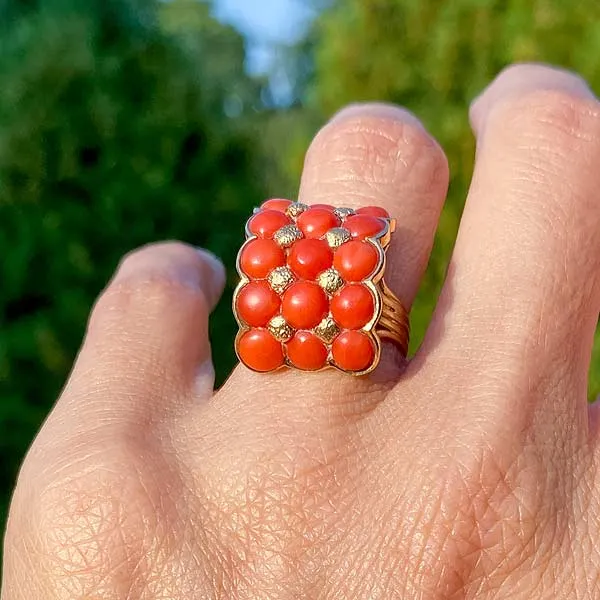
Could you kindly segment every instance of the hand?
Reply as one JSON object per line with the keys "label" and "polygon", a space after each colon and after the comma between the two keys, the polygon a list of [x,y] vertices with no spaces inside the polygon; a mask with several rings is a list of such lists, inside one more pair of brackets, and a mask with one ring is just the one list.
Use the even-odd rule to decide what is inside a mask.
{"label": "hand", "polygon": [[[203,599],[600,599],[600,513],[598,408],[586,404],[587,373],[600,304],[600,106],[583,81],[568,72],[530,65],[510,68],[472,105],[471,117],[478,144],[475,173],[445,286],[423,346],[407,365],[386,346],[382,365],[371,378],[358,379],[336,372],[255,374],[239,366],[224,387],[215,394],[207,330],[208,314],[220,295],[225,274],[210,256],[179,244],[159,244],[127,256],[93,311],[86,338],[70,380],[27,457],[14,496],[6,538],[3,600],[107,599],[180,600]],[[308,154],[300,192],[301,202],[386,206],[400,227],[389,253],[388,280],[407,308],[413,301],[429,255],[448,180],[445,155],[412,115],[398,108],[371,104],[344,110],[318,134]]]}

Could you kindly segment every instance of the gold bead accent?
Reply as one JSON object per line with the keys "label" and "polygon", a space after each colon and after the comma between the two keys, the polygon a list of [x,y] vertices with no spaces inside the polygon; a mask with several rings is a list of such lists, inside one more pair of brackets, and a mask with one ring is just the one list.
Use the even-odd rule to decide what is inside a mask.
{"label": "gold bead accent", "polygon": [[344,285],[344,281],[340,274],[332,267],[322,272],[318,277],[317,282],[327,294],[332,295],[334,294]]}
{"label": "gold bead accent", "polygon": [[285,320],[282,316],[279,315],[272,318],[268,324],[267,328],[272,335],[277,340],[281,342],[286,342],[290,340],[294,334],[294,330]]}
{"label": "gold bead accent", "polygon": [[331,344],[335,338],[339,335],[340,329],[331,316],[327,316],[315,327],[314,331],[315,335],[327,344]]}
{"label": "gold bead accent", "polygon": [[333,249],[337,249],[344,243],[351,239],[351,235],[349,231],[341,227],[337,227],[329,230],[325,235],[325,239],[329,246]]}
{"label": "gold bead accent", "polygon": [[285,290],[294,280],[294,276],[292,272],[288,267],[283,266],[274,268],[269,274],[268,281],[272,289],[278,294],[282,294]]}
{"label": "gold bead accent", "polygon": [[302,239],[303,235],[299,228],[295,225],[291,224],[289,225],[285,225],[275,232],[273,238],[282,248],[287,248],[294,244],[298,240]]}
{"label": "gold bead accent", "polygon": [[353,215],[356,214],[355,210],[350,208],[340,207],[333,210],[334,214],[343,221],[348,217]]}
{"label": "gold bead accent", "polygon": [[286,212],[287,216],[291,218],[295,219],[301,214],[309,208],[309,206],[305,204],[298,202],[293,202],[287,207]]}

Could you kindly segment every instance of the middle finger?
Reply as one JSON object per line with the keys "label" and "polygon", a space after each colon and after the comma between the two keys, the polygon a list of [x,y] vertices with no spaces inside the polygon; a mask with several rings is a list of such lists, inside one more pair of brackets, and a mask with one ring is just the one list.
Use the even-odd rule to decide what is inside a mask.
{"label": "middle finger", "polygon": [[[448,183],[448,167],[443,151],[413,115],[398,107],[376,104],[349,107],[342,111],[318,133],[307,153],[299,197],[300,201],[307,204],[328,204],[353,208],[375,204],[385,208],[398,224],[389,249],[386,281],[409,311],[427,263]],[[244,390],[245,397],[269,394],[271,402],[278,398],[288,399],[293,396],[295,405],[304,404],[312,410],[317,403],[323,406],[338,404],[357,406],[352,400],[369,396],[366,392],[393,384],[400,372],[401,362],[389,344],[385,344],[380,366],[371,377],[359,379],[331,370],[320,373],[308,373],[288,370],[272,374],[257,374],[238,366],[223,391]]]}

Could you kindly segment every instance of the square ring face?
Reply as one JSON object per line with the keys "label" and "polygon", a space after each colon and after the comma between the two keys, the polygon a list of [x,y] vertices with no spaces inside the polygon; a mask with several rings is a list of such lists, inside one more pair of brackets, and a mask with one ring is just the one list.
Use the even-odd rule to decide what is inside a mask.
{"label": "square ring face", "polygon": [[355,375],[366,375],[377,366],[381,352],[381,343],[375,328],[383,310],[380,285],[385,270],[385,253],[396,223],[381,207],[366,207],[356,210],[322,205],[308,206],[300,203],[277,199],[265,202],[246,223],[246,240],[238,254],[237,267],[241,280],[234,293],[233,310],[240,329],[234,343],[239,360],[257,373],[274,371],[284,366],[307,371],[317,371],[330,367]]}

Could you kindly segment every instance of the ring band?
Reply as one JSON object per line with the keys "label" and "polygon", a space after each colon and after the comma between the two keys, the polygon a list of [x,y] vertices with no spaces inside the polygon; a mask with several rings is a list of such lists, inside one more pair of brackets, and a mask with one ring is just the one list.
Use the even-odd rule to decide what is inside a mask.
{"label": "ring band", "polygon": [[397,224],[383,208],[368,206],[356,210],[320,204],[311,206],[282,199],[272,199],[256,209],[246,224],[246,240],[238,253],[237,264],[240,280],[233,297],[233,311],[239,327],[234,347],[240,361],[253,371],[270,372],[285,366],[305,371],[317,371],[330,367],[358,376],[372,372],[380,361],[382,340],[393,342],[403,356],[407,356],[409,340],[409,317],[407,311],[385,282],[386,252]]}
{"label": "ring band", "polygon": [[380,339],[391,340],[398,348],[403,357],[407,357],[410,335],[410,331],[409,318],[406,310],[401,302],[393,293],[382,278],[380,282],[380,291],[382,299],[382,313],[376,328],[376,332]]}

